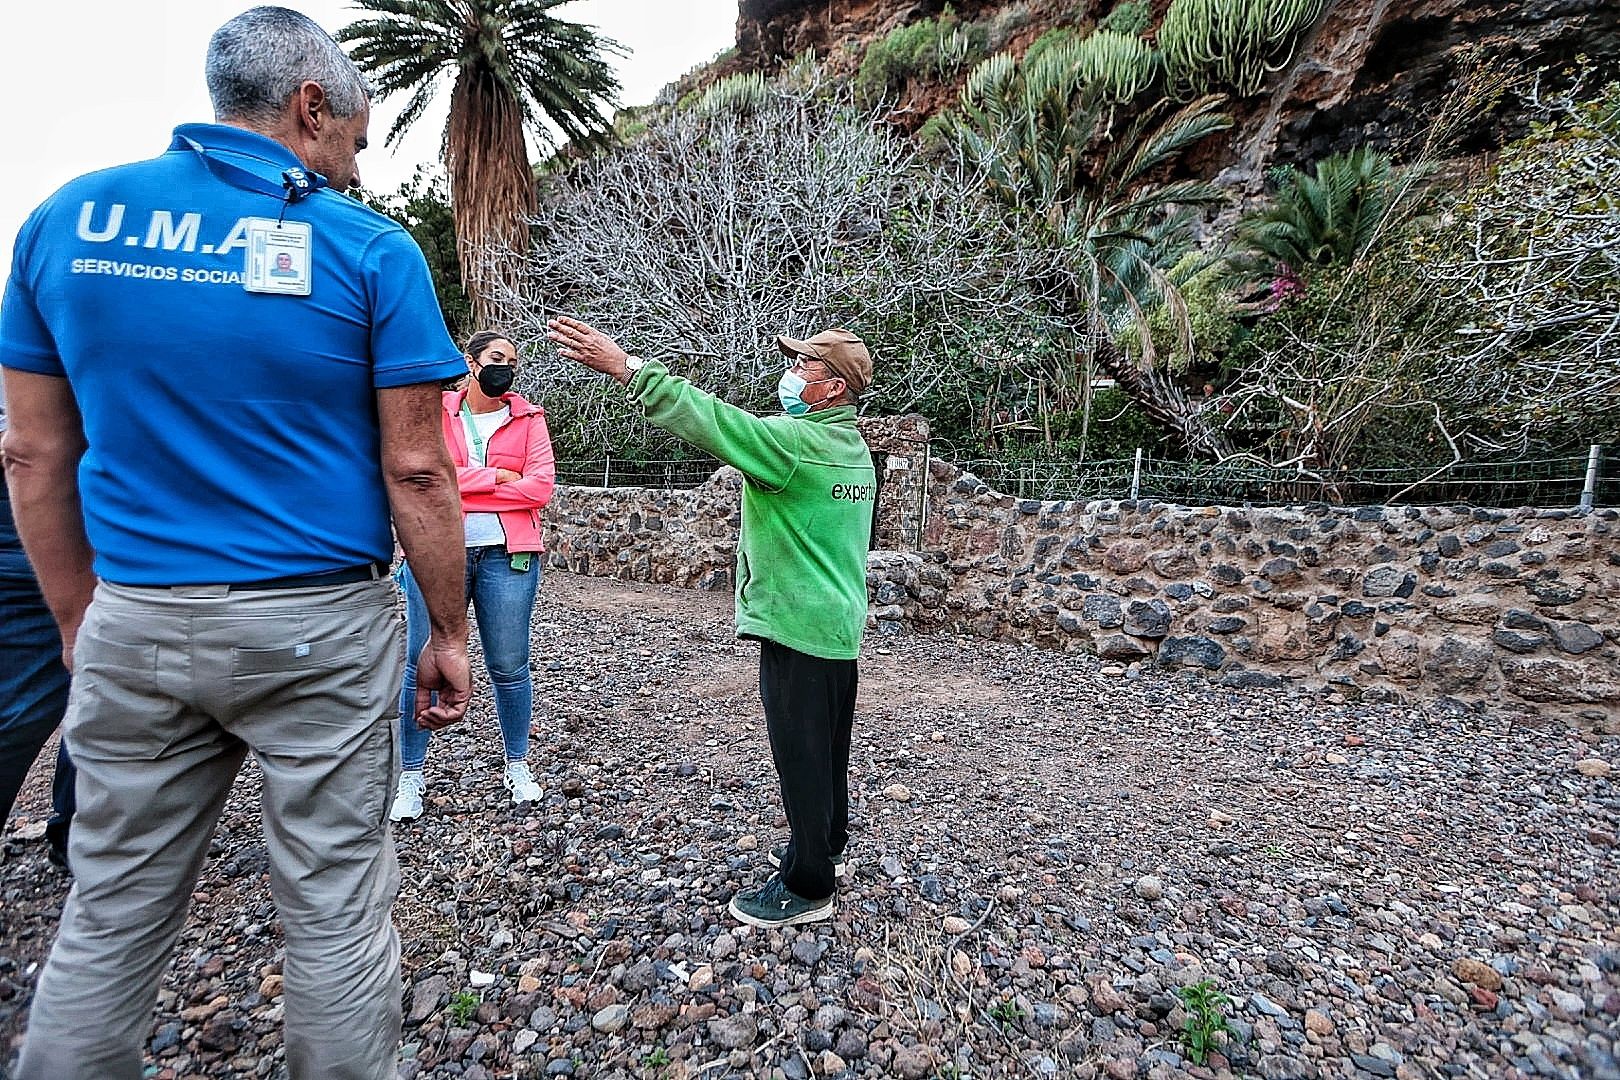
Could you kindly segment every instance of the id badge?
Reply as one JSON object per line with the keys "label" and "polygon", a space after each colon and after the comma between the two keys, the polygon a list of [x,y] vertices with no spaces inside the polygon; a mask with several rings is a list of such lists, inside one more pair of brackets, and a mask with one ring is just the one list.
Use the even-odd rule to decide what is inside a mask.
{"label": "id badge", "polygon": [[249,218],[246,223],[247,248],[244,287],[248,292],[281,295],[308,296],[311,292],[312,262],[312,231],[309,223],[296,221],[278,221],[266,218]]}

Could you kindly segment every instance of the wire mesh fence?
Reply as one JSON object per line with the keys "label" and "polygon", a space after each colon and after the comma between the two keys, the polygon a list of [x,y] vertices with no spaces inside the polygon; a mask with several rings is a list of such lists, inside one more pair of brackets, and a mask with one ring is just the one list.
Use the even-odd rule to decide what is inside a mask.
{"label": "wire mesh fence", "polygon": [[[1368,469],[1313,476],[1246,463],[1192,463],[1151,457],[1076,461],[1068,458],[1003,460],[957,456],[942,447],[936,452],[1001,492],[1025,498],[1078,500],[1144,498],[1197,505],[1211,503],[1293,504],[1316,501],[1350,505],[1390,503],[1464,504],[1485,507],[1574,507],[1581,499],[1590,461],[1587,454],[1510,461],[1462,463],[1435,475],[1435,468]],[[711,457],[692,457],[648,460],[606,458],[559,462],[558,483],[587,487],[694,488],[705,482],[722,464]],[[1594,490],[1594,506],[1620,506],[1620,474],[1620,457],[1611,450],[1601,458]]]}
{"label": "wire mesh fence", "polygon": [[585,487],[645,487],[671,489],[692,488],[703,484],[723,464],[716,459],[705,457],[647,460],[604,458],[592,460],[567,460],[557,463],[557,483]]}
{"label": "wire mesh fence", "polygon": [[[1087,461],[1029,459],[1016,461],[980,459],[955,462],[994,488],[1008,494],[1041,499],[1122,499],[1132,497],[1196,504],[1217,503],[1293,504],[1316,501],[1350,505],[1387,503],[1396,500],[1405,503],[1464,504],[1486,507],[1573,507],[1580,502],[1587,477],[1589,455],[1581,454],[1527,460],[1461,463],[1435,475],[1436,468],[1396,468],[1368,469],[1313,476],[1246,463],[1192,463],[1143,457],[1138,468],[1135,458]],[[1596,506],[1620,504],[1620,478],[1604,476],[1601,461],[1593,498]]]}

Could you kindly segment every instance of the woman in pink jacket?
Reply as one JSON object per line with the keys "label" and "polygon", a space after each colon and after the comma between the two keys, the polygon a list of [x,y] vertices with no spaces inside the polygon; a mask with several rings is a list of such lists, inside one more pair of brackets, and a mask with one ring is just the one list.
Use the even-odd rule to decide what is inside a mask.
{"label": "woman in pink jacket", "polygon": [[[505,750],[504,785],[515,803],[535,801],[542,796],[526,761],[533,704],[533,684],[529,666],[531,620],[542,569],[541,511],[553,496],[555,463],[543,411],[511,390],[517,358],[511,341],[499,333],[484,330],[469,340],[466,357],[471,377],[462,389],[443,394],[443,434],[457,470],[465,524],[466,583],[491,681]],[[391,813],[392,821],[416,818],[423,812],[424,763],[430,734],[418,728],[413,719],[416,675],[414,662],[429,634],[427,608],[407,565],[399,576],[407,601],[407,659],[399,718],[402,772]]]}

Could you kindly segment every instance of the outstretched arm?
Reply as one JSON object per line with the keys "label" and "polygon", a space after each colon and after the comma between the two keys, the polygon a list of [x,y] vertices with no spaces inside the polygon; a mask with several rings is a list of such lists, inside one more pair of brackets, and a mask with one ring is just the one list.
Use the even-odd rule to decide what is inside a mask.
{"label": "outstretched arm", "polygon": [[737,469],[767,489],[780,490],[795,472],[798,462],[798,440],[795,425],[765,420],[720,399],[667,372],[662,364],[649,362],[633,376],[626,365],[627,355],[610,337],[580,321],[564,317],[550,321],[548,337],[559,345],[559,354],[630,385],[632,396],[649,420]]}

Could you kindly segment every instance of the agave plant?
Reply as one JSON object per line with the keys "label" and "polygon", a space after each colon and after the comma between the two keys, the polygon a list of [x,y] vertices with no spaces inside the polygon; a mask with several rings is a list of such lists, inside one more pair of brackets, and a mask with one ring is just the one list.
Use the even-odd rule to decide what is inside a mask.
{"label": "agave plant", "polygon": [[1277,171],[1277,191],[1269,206],[1240,223],[1237,236],[1240,269],[1274,275],[1285,267],[1298,272],[1313,267],[1348,265],[1356,261],[1393,233],[1397,217],[1404,227],[1421,217],[1430,199],[1421,168],[1397,166],[1388,154],[1364,147],[1321,159],[1309,173],[1290,167]]}
{"label": "agave plant", "polygon": [[1290,62],[1297,39],[1321,16],[1328,0],[1172,0],[1157,35],[1172,89],[1180,95],[1202,94],[1225,86],[1244,96],[1257,92],[1268,74],[1278,71]]}
{"label": "agave plant", "polygon": [[954,124],[961,151],[984,176],[986,187],[1028,242],[1050,256],[1044,289],[1072,325],[1084,353],[1110,373],[1137,404],[1199,457],[1220,457],[1225,443],[1178,386],[1153,367],[1152,341],[1144,341],[1144,362],[1132,362],[1111,341],[1109,323],[1130,319],[1145,324],[1145,310],[1161,302],[1177,313],[1185,310],[1167,271],[1187,253],[1195,210],[1220,203],[1220,192],[1204,180],[1162,180],[1163,170],[1203,138],[1232,126],[1212,96],[1177,107],[1165,102],[1138,111],[1120,127],[1112,99],[1087,80],[1062,46],[1020,66],[1003,53],[983,63],[969,75]]}

